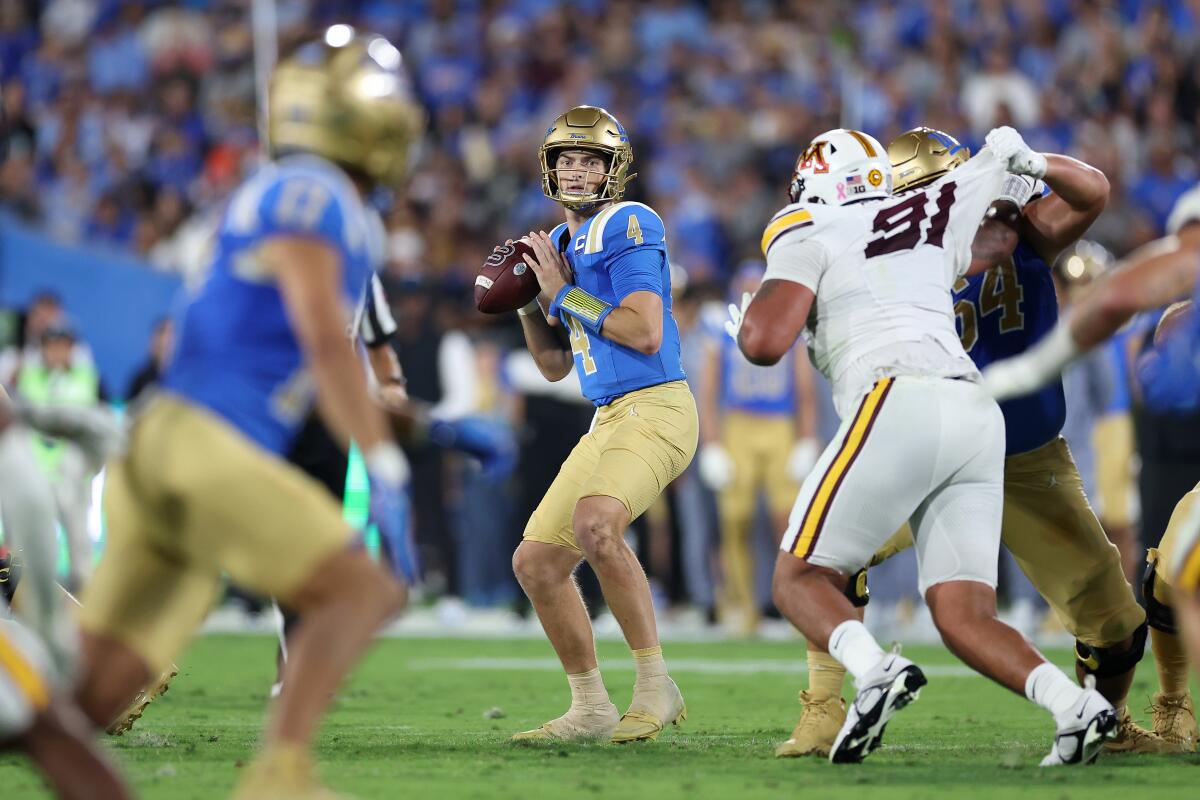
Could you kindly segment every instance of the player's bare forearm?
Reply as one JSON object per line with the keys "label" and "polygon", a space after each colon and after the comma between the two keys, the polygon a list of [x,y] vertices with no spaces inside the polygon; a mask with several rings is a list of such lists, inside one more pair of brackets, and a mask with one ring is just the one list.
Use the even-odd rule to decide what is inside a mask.
{"label": "player's bare forearm", "polygon": [[1046,154],[1048,167],[1044,179],[1053,193],[1028,205],[1022,217],[1020,230],[1047,261],[1053,261],[1061,251],[1080,239],[1104,210],[1110,191],[1109,182],[1101,171],[1081,161],[1064,155]]}
{"label": "player's bare forearm", "polygon": [[759,365],[771,365],[777,363],[791,348],[804,327],[815,296],[811,289],[797,282],[775,279],[770,279],[763,282],[747,309],[738,334],[738,346],[750,362]]}
{"label": "player's bare forearm", "polygon": [[972,241],[971,249],[972,263],[965,274],[969,276],[983,272],[1010,258],[1016,247],[1019,239],[1016,229],[1010,221],[1020,214],[1014,203],[1006,201],[998,201],[993,205],[994,213],[980,225]]}
{"label": "player's bare forearm", "polygon": [[540,371],[547,380],[554,381],[562,380],[574,367],[573,355],[562,326],[551,327],[541,312],[519,316],[527,347]]}
{"label": "player's bare forearm", "polygon": [[712,342],[705,344],[703,361],[699,384],[699,416],[700,440],[702,444],[714,443],[720,440],[720,348]]}
{"label": "player's bare forearm", "polygon": [[262,247],[260,255],[272,268],[293,330],[304,353],[316,387],[320,413],[334,435],[345,445],[352,438],[364,451],[390,440],[382,413],[368,395],[366,379],[360,363],[345,339],[345,312],[338,299],[341,295],[342,266],[338,254],[329,246],[314,240],[287,237],[273,240]]}
{"label": "player's bare forearm", "polygon": [[657,294],[649,291],[637,291],[630,294],[605,318],[600,333],[607,339],[647,355],[658,353],[662,340],[663,312],[662,298]]}
{"label": "player's bare forearm", "polygon": [[1072,311],[1070,324],[1073,340],[1082,351],[1090,348],[1110,337],[1137,313],[1161,307],[1191,295],[1195,290],[1200,262],[1200,230],[1188,235],[1155,243],[1140,250],[1109,276],[1103,279]]}

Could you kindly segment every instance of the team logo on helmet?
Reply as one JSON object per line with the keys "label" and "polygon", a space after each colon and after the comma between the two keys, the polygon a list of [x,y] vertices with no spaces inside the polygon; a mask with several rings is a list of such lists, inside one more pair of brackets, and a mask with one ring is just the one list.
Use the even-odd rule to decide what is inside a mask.
{"label": "team logo on helmet", "polygon": [[867,178],[868,182],[874,187],[879,187],[883,181],[883,174],[877,169],[871,169],[868,173]]}

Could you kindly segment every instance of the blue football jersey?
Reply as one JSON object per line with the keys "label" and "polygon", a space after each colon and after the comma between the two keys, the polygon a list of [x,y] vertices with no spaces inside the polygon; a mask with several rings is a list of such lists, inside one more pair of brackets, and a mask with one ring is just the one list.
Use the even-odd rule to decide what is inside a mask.
{"label": "blue football jersey", "polygon": [[749,362],[741,351],[736,341],[722,330],[719,337],[719,345],[721,349],[721,403],[724,410],[771,416],[793,414],[796,404],[794,355],[790,353],[772,366],[758,366]]}
{"label": "blue football jersey", "polygon": [[[1022,239],[1009,260],[977,275],[962,279],[954,286],[956,320],[964,348],[980,370],[993,362],[1019,355],[1049,333],[1058,320],[1058,303],[1049,265]],[[1011,455],[1036,449],[1057,437],[1065,423],[1066,407],[1062,381],[1057,381],[1033,393],[1000,403],[1006,426],[1006,454]]]}
{"label": "blue football jersey", "polygon": [[573,269],[575,285],[612,306],[618,306],[625,297],[635,291],[653,291],[663,300],[662,342],[658,352],[647,355],[588,332],[580,322],[567,313],[560,313],[560,318],[567,327],[583,394],[597,406],[605,405],[631,391],[684,378],[678,328],[672,313],[671,284],[664,225],[658,215],[646,205],[634,202],[620,202],[607,207],[586,221],[571,239],[565,222],[554,228],[550,235]]}
{"label": "blue football jersey", "polygon": [[256,443],[274,453],[285,453],[314,404],[314,386],[275,282],[257,257],[258,247],[271,238],[283,236],[312,237],[335,247],[342,260],[342,293],[349,317],[384,254],[384,231],[377,213],[367,207],[349,178],[336,166],[315,156],[292,156],[262,167],[234,193],[223,215],[208,275],[176,315],[177,345],[162,382],[165,389],[220,416]]}

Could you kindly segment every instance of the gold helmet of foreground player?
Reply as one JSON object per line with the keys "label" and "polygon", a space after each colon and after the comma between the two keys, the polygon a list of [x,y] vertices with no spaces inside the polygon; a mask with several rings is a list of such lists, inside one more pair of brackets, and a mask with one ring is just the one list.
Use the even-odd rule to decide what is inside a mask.
{"label": "gold helmet of foreground player", "polygon": [[[633,162],[633,154],[628,135],[619,121],[605,109],[581,104],[557,118],[547,131],[538,153],[542,174],[542,188],[546,196],[577,212],[585,211],[602,202],[619,200],[623,195],[626,183],[637,175],[628,172]],[[607,165],[604,181],[594,193],[573,193],[564,191],[559,185],[555,167],[558,153],[567,150],[580,150],[597,152],[605,158]]]}
{"label": "gold helmet of foreground player", "polygon": [[898,193],[925,185],[963,164],[970,158],[970,150],[953,137],[941,131],[926,127],[918,127],[897,136],[888,146],[888,156],[892,166],[893,188]]}
{"label": "gold helmet of foreground player", "polygon": [[399,51],[382,36],[357,32],[349,25],[333,25],[319,39],[305,43],[276,67],[269,86],[268,137],[272,156],[292,151],[311,152],[361,173],[381,185],[400,184],[408,173],[411,146],[420,138],[424,128],[425,116],[412,94]]}

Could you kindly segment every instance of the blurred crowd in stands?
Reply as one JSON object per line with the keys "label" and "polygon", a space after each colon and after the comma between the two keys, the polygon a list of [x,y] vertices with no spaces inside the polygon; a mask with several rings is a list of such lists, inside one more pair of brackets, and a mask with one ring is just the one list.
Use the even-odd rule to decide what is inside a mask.
{"label": "blurred crowd in stands", "polygon": [[[721,309],[731,276],[756,259],[763,224],[781,204],[797,150],[819,131],[841,126],[862,128],[884,141],[917,124],[942,128],[976,149],[991,126],[1011,123],[1038,150],[1072,154],[1104,170],[1113,188],[1107,209],[1088,235],[1106,262],[1160,235],[1174,200],[1195,182],[1200,120],[1200,3],[1195,0],[708,0],[358,0],[277,0],[280,50],[330,22],[350,22],[387,34],[402,50],[431,125],[406,191],[381,200],[389,233],[388,283],[401,329],[396,341],[414,397],[512,420],[521,434],[523,458],[515,480],[500,484],[441,454],[415,453],[419,528],[438,587],[485,606],[518,600],[507,562],[525,518],[591,416],[574,387],[546,385],[520,353],[519,328],[513,319],[482,317],[470,305],[472,278],[494,244],[561,220],[560,209],[542,196],[536,150],[547,124],[578,102],[605,106],[625,122],[636,158],[629,198],[649,203],[664,217],[678,286],[677,312],[694,369],[711,331],[703,308]],[[0,125],[9,147],[0,168],[0,210],[65,242],[134,253],[151,267],[193,279],[201,276],[209,233],[230,191],[259,161],[250,0],[0,0]],[[670,496],[676,513],[654,512],[641,525],[645,561],[663,596],[713,609],[719,580],[713,495],[689,472]],[[1129,407],[1123,354],[1114,349],[1105,374],[1074,393],[1072,447],[1082,449],[1095,420]],[[1176,438],[1140,426],[1139,449],[1172,448]],[[1162,457],[1184,463],[1192,484],[1200,455],[1171,452]],[[33,345],[14,324],[10,360]],[[825,401],[820,428],[827,437],[837,425]],[[1162,531],[1156,518],[1141,534],[1151,544]]]}

